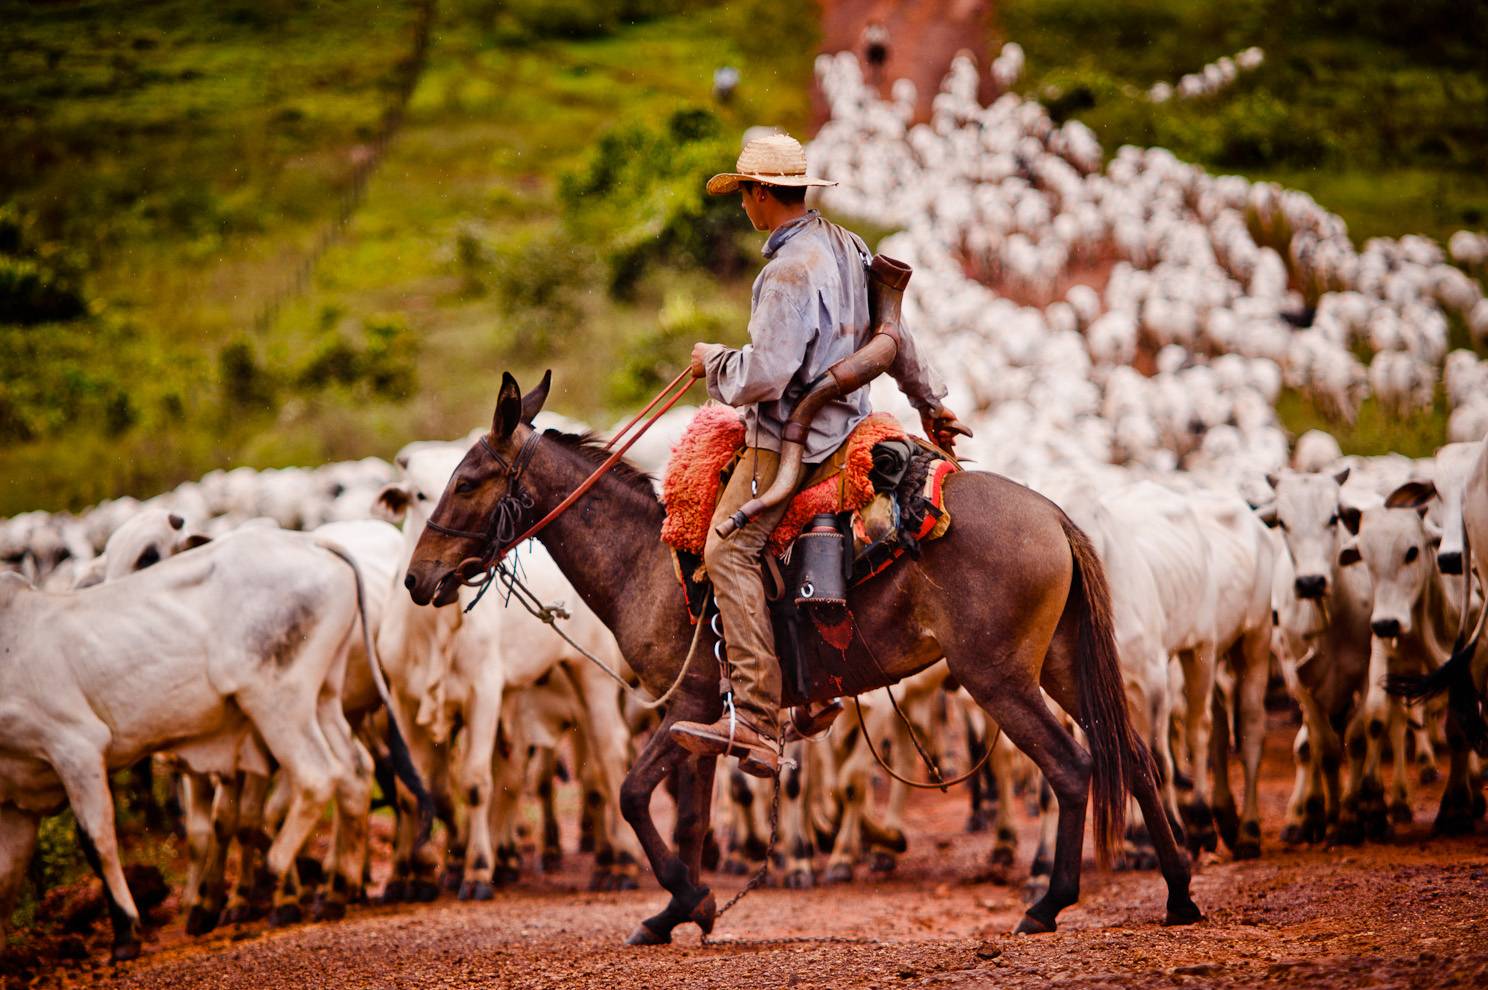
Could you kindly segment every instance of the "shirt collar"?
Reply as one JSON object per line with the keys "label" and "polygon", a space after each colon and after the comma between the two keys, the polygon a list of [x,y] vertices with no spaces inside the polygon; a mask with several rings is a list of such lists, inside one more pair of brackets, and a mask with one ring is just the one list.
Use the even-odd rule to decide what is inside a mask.
{"label": "shirt collar", "polygon": [[763,246],[762,253],[765,258],[770,259],[778,252],[780,248],[805,226],[808,221],[820,218],[820,212],[812,208],[803,215],[784,224],[774,230]]}

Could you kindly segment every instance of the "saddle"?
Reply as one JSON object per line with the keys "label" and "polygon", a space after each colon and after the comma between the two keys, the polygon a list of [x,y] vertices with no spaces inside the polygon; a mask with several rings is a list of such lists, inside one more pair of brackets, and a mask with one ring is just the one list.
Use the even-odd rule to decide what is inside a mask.
{"label": "saddle", "polygon": [[[848,655],[868,651],[867,643],[854,644],[855,628],[850,607],[851,589],[884,572],[903,556],[918,557],[923,543],[943,536],[952,522],[944,504],[943,481],[960,467],[939,448],[905,433],[893,416],[875,413],[859,424],[837,452],[812,472],[770,537],[762,563],[787,704],[799,704],[809,698],[847,695],[878,685],[877,673]],[[730,407],[709,403],[698,412],[675,447],[661,488],[667,514],[661,537],[673,550],[676,572],[693,622],[702,621],[709,583],[701,556],[718,498],[744,448],[744,420]],[[833,543],[847,551],[818,552],[819,547]],[[822,566],[843,568],[840,575],[823,573]]]}

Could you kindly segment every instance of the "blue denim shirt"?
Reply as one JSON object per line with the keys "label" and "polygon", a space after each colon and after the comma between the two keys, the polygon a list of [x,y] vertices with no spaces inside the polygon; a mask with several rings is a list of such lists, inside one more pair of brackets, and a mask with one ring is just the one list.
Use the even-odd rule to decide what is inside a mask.
{"label": "blue denim shirt", "polygon": [[[866,267],[871,257],[862,239],[813,211],[774,230],[762,250],[768,261],[754,282],[748,344],[739,350],[717,345],[705,360],[709,396],[734,407],[746,407],[746,435],[749,445],[779,451],[782,430],[797,402],[827,369],[866,344],[870,337]],[[867,386],[827,404],[813,420],[803,455],[807,463],[820,461],[834,452],[871,410]],[[917,349],[909,329],[901,326],[902,344],[890,372],[914,407],[923,412],[936,408],[947,390]]]}

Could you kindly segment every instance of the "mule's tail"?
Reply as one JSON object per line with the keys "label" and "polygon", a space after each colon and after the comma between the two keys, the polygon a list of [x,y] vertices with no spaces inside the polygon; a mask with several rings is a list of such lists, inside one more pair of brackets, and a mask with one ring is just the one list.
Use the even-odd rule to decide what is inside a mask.
{"label": "mule's tail", "polygon": [[1125,828],[1126,801],[1136,774],[1152,761],[1131,728],[1116,644],[1109,589],[1101,562],[1087,535],[1065,516],[1061,521],[1074,559],[1074,575],[1069,596],[1077,609],[1077,645],[1074,667],[1079,707],[1077,718],[1088,739],[1092,761],[1093,830],[1097,860],[1102,867],[1108,866],[1120,845]]}

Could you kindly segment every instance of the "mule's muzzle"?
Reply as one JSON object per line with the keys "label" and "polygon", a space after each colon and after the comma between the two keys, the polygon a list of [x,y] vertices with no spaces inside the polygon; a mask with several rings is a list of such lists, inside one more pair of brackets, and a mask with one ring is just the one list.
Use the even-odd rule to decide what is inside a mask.
{"label": "mule's muzzle", "polygon": [[1327,575],[1306,575],[1297,577],[1294,583],[1294,587],[1297,597],[1301,599],[1317,600],[1323,598],[1327,589]]}
{"label": "mule's muzzle", "polygon": [[404,585],[414,603],[420,607],[432,604],[436,607],[448,605],[458,598],[460,582],[455,572],[443,566],[439,560],[424,564],[415,561],[405,574]]}

